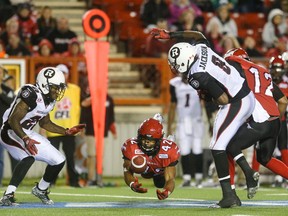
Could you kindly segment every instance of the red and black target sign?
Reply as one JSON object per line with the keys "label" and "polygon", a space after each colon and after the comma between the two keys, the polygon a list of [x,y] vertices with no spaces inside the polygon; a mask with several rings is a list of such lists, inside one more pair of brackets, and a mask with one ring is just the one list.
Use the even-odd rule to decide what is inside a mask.
{"label": "red and black target sign", "polygon": [[82,22],[83,28],[85,33],[89,36],[96,39],[99,38],[103,37],[107,35],[110,29],[110,20],[106,13],[98,9],[93,9],[88,11],[83,15]]}

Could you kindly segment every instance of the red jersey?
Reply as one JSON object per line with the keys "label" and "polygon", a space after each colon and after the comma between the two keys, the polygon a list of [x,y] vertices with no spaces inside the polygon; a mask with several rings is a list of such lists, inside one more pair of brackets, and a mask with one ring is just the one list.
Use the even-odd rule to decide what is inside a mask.
{"label": "red jersey", "polygon": [[[283,82],[282,80],[278,85],[278,86],[285,96],[288,98],[288,82],[287,77],[284,76],[283,78]],[[281,121],[286,121],[286,114],[281,118]],[[287,106],[286,113],[287,111],[288,107]]]}
{"label": "red jersey", "polygon": [[272,78],[271,75],[267,69],[254,63],[237,56],[230,56],[225,59],[227,60],[231,60],[239,63],[244,71],[245,73],[246,79],[249,87],[254,94],[257,100],[270,116],[278,116],[280,115],[276,101],[274,100],[272,92],[273,88]]}
{"label": "red jersey", "polygon": [[133,156],[137,155],[141,155],[145,157],[148,165],[146,171],[142,174],[153,173],[158,175],[164,173],[164,168],[169,166],[169,165],[173,163],[177,163],[180,156],[180,151],[178,147],[174,142],[167,139],[163,138],[160,144],[160,149],[158,153],[154,157],[146,155],[142,151],[138,146],[136,138],[132,138],[127,140],[126,140],[121,149],[123,155],[125,159],[131,160]]}

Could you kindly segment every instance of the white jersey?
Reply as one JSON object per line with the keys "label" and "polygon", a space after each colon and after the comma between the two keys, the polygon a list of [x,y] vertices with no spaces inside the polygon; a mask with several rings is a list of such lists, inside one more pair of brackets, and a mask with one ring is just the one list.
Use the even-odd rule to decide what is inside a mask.
{"label": "white jersey", "polygon": [[[1,129],[0,144],[4,146],[12,156],[14,158],[17,160],[21,160],[29,156],[33,156],[35,160],[45,162],[52,166],[57,165],[64,162],[65,158],[63,154],[50,144],[49,140],[32,130],[35,125],[43,118],[54,108],[55,102],[45,102],[43,97],[40,91],[37,87],[33,85],[27,84],[22,87],[17,96],[13,102],[10,107],[5,113],[3,117],[3,125]],[[7,121],[13,110],[20,101],[20,100],[24,101],[29,107],[28,113],[26,114],[20,122],[24,132],[32,139],[38,141],[37,147],[38,153],[35,155],[31,155],[29,151],[26,149],[25,144],[21,138],[13,131],[11,127]]]}
{"label": "white jersey", "polygon": [[176,77],[170,80],[170,85],[174,87],[175,92],[175,96],[177,101],[175,101],[177,105],[177,114],[179,121],[184,121],[182,120],[186,117],[195,118],[201,117],[201,106],[199,97],[197,91],[191,87],[187,82],[187,84],[183,82],[181,77]]}
{"label": "white jersey", "polygon": [[197,91],[191,87],[187,82],[187,84],[183,82],[181,77],[176,77],[170,80],[170,84],[171,102],[176,103],[177,115],[177,125],[176,136],[179,146],[181,155],[189,155],[192,149],[193,154],[200,154],[203,152],[202,145],[202,141],[204,129],[204,125],[202,119],[202,113],[200,100]]}
{"label": "white jersey", "polygon": [[245,80],[240,74],[234,67],[229,65],[226,60],[217,54],[212,50],[204,44],[195,44],[196,49],[196,53],[197,59],[190,69],[188,77],[196,73],[201,73],[199,72],[207,73],[210,75],[224,86],[225,86],[223,90],[230,96],[233,97],[239,92],[242,87],[243,83]]}
{"label": "white jersey", "polygon": [[39,89],[35,86],[30,84],[25,84],[20,90],[17,96],[14,100],[9,109],[6,110],[3,117],[3,125],[5,125],[5,123],[9,117],[13,110],[20,101],[21,100],[25,102],[29,107],[29,111],[28,112],[23,118],[20,122],[21,125],[25,133],[29,135],[29,131],[31,131],[38,122],[44,117],[49,114],[50,111],[54,108],[55,102],[55,101],[50,103],[47,105],[45,104],[43,96]]}

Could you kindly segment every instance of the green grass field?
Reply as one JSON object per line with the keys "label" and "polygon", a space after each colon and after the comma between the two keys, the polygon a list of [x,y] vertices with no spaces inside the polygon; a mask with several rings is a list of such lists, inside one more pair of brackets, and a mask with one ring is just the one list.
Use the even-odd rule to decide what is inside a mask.
{"label": "green grass field", "polygon": [[[0,207],[0,216],[8,215],[35,216],[49,215],[54,216],[58,215],[81,216],[91,215],[136,216],[157,216],[208,215],[218,216],[235,215],[276,215],[274,216],[287,215],[288,207],[288,189],[261,187],[253,200],[246,199],[246,190],[239,188],[237,192],[244,206],[228,209],[211,209],[207,207],[218,200],[222,197],[220,188],[182,188],[178,187],[182,181],[178,178],[176,182],[177,186],[174,192],[166,201],[159,201],[156,196],[156,193],[151,181],[140,179],[140,182],[149,189],[147,194],[138,194],[134,192],[126,186],[121,178],[107,178],[103,181],[115,183],[117,187],[107,187],[99,188],[95,187],[77,188],[72,188],[64,185],[64,180],[59,180],[56,187],[51,188],[50,198],[55,202],[55,206],[48,206],[42,205],[38,199],[30,194],[34,183],[35,179],[24,180],[16,193],[16,198],[20,205],[16,207]],[[1,194],[5,191],[6,187],[1,187]],[[8,180],[5,179],[3,183],[7,186]]]}

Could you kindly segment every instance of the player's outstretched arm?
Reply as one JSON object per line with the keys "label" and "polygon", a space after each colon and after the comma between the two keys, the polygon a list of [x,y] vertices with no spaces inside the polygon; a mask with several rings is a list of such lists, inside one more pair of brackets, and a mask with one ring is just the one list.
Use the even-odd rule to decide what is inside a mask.
{"label": "player's outstretched arm", "polygon": [[63,127],[56,124],[51,121],[49,113],[48,115],[41,119],[39,122],[40,127],[50,132],[55,133],[61,134],[65,135],[66,130],[67,129]]}
{"label": "player's outstretched arm", "polygon": [[197,31],[179,31],[171,32],[167,30],[158,28],[153,28],[150,32],[150,34],[154,36],[154,38],[159,39],[174,39],[172,38],[179,39],[191,39],[195,41],[206,40],[207,40],[206,38],[201,32]]}
{"label": "player's outstretched arm", "polygon": [[175,166],[169,166],[165,168],[164,173],[165,180],[165,184],[162,191],[158,189],[156,191],[157,196],[159,200],[163,200],[167,198],[174,190],[175,186],[176,168]]}
{"label": "player's outstretched arm", "polygon": [[134,192],[141,193],[146,193],[148,190],[145,188],[143,188],[141,183],[139,183],[138,178],[134,176],[130,169],[130,166],[131,162],[129,160],[125,159],[124,160],[123,168],[124,170],[124,178],[125,182]]}

